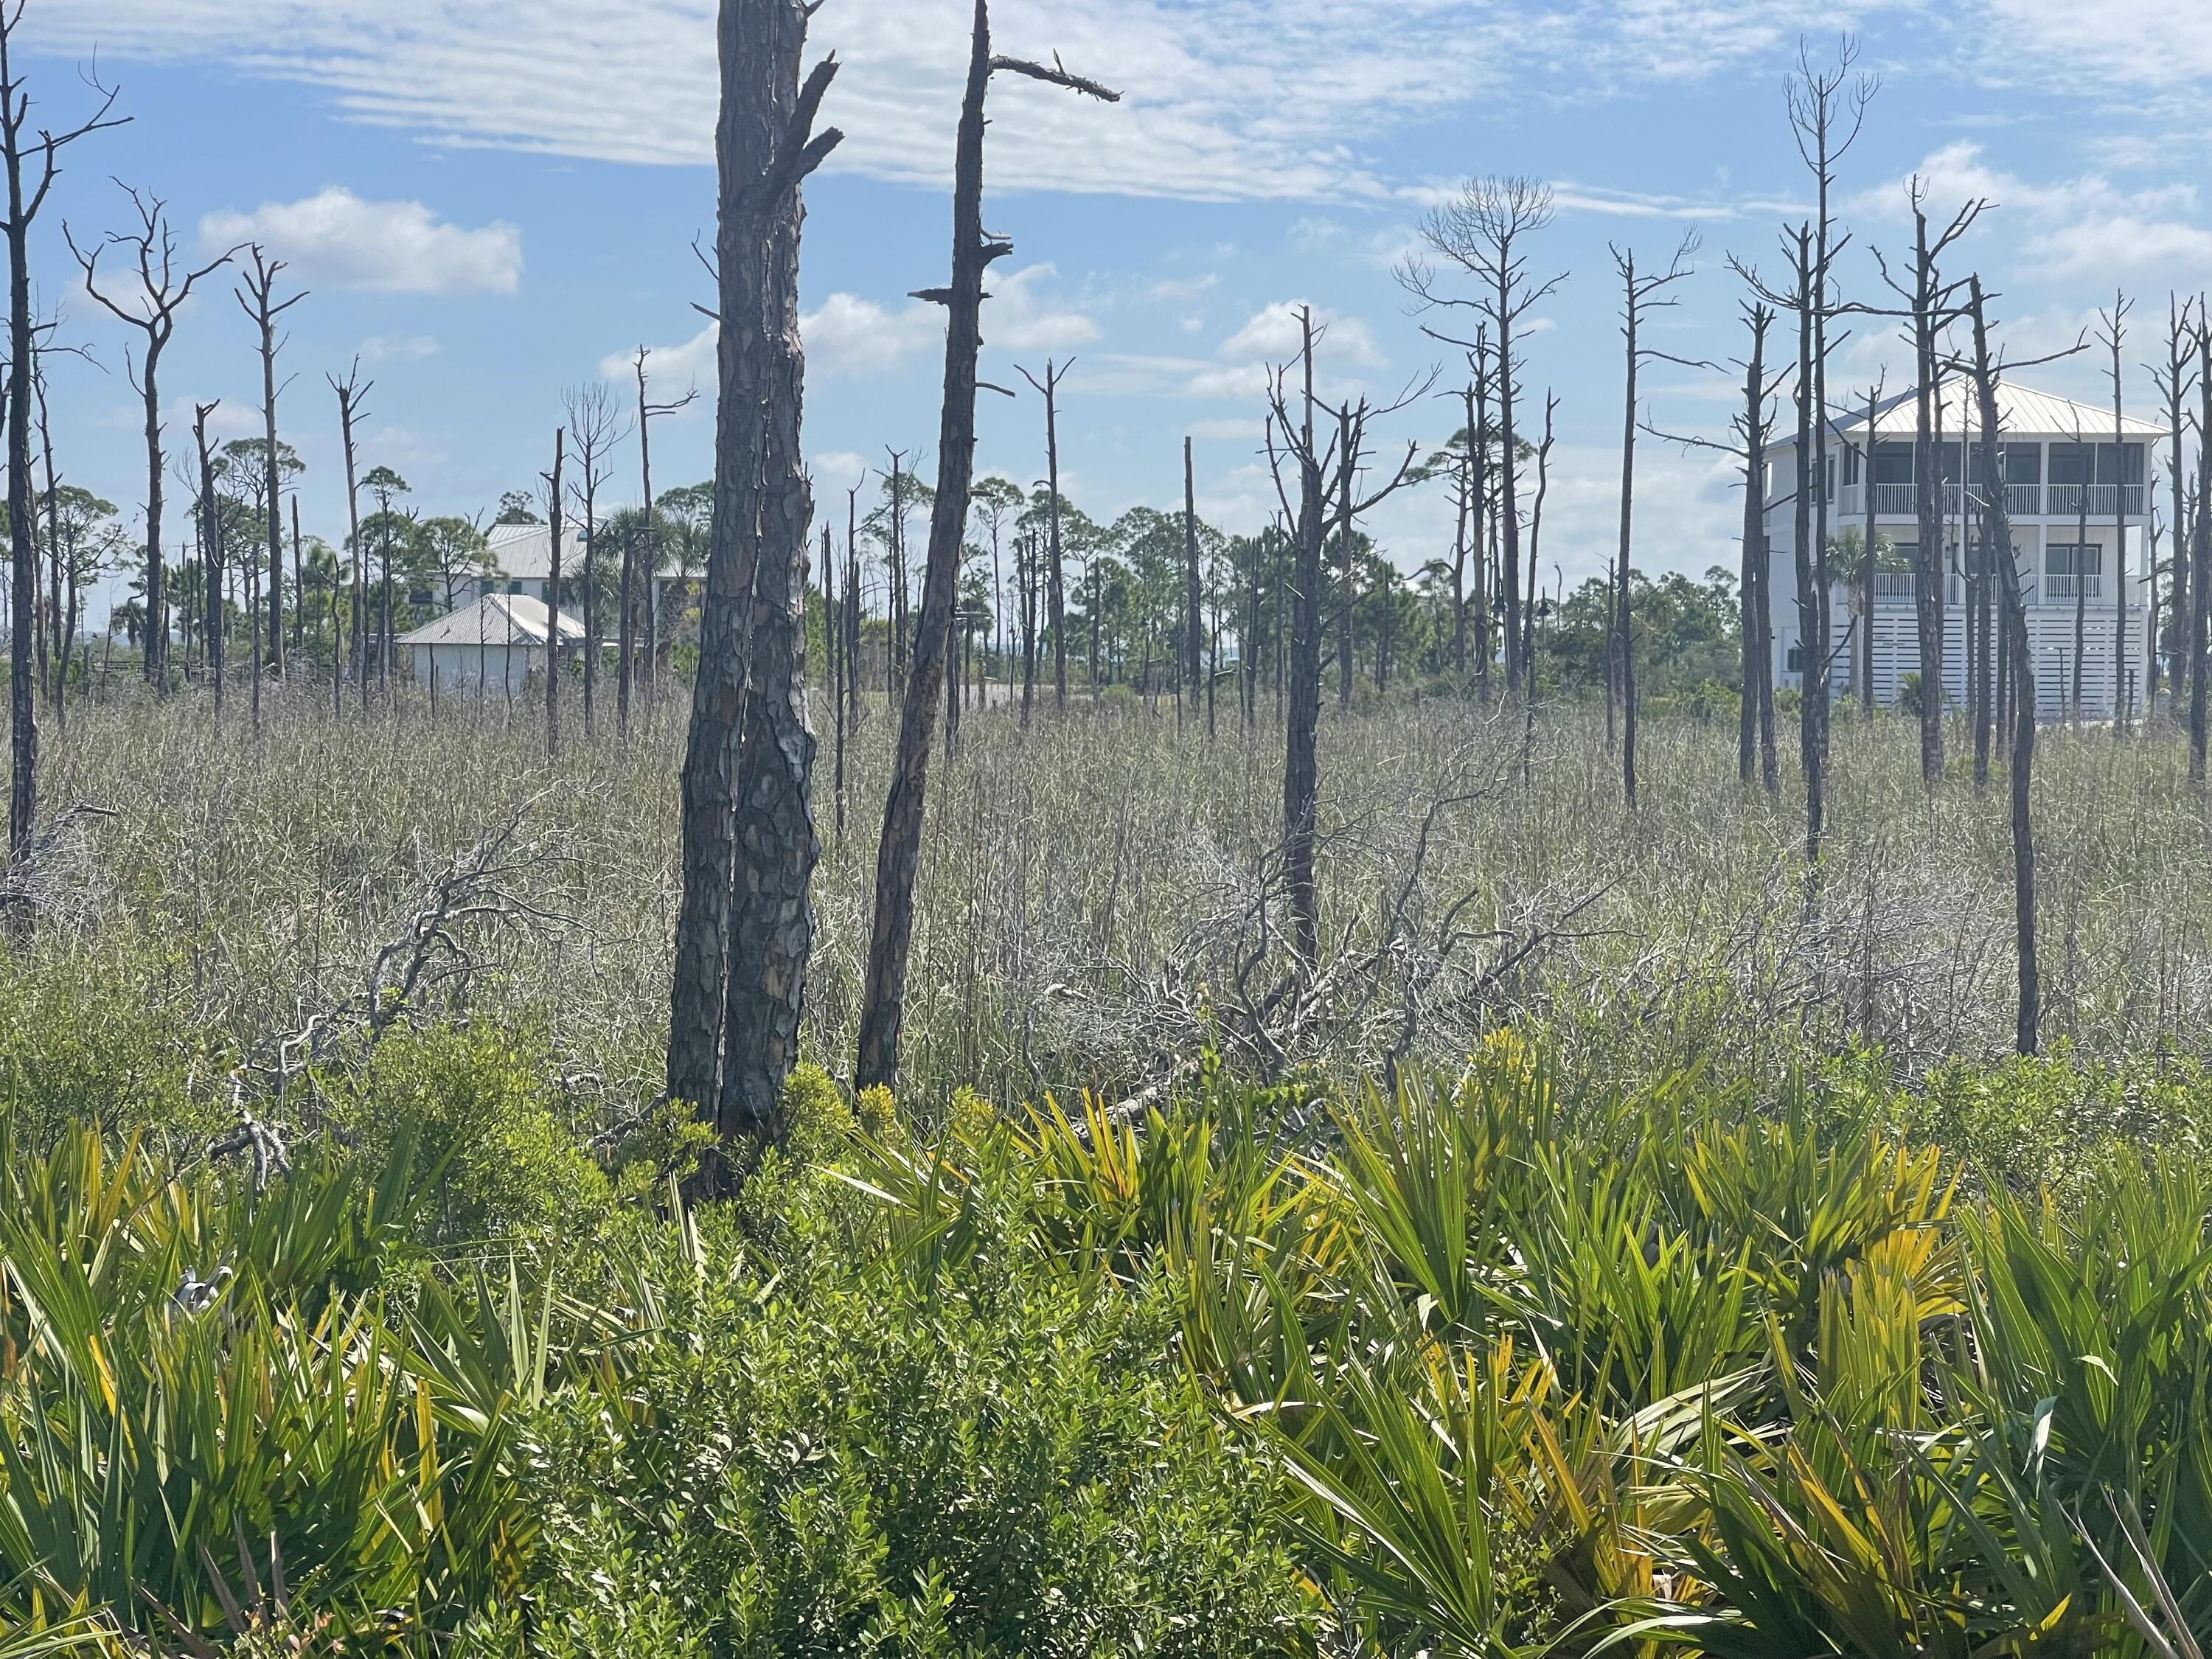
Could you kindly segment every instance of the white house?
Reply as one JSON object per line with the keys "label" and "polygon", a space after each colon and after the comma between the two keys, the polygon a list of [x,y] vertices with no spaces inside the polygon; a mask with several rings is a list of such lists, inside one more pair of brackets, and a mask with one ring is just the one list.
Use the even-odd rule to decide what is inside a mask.
{"label": "white house", "polygon": [[[501,593],[530,598],[543,610],[550,599],[551,542],[548,525],[507,525],[492,526],[485,533],[496,574],[479,582],[472,578],[457,584],[454,599],[457,611],[471,605],[486,593]],[[580,526],[564,526],[562,556],[563,610],[573,603],[582,575],[583,550]]]}
{"label": "white house", "polygon": [[[2153,448],[2169,431],[2156,422],[2128,416],[2116,441],[2112,410],[2005,383],[1999,387],[2000,467],[2027,611],[2039,708],[2054,717],[2069,708],[2078,653],[2084,714],[2109,719],[2115,705],[2115,642],[2124,629],[2128,708],[2141,713],[2152,642],[2148,554]],[[1831,689],[1838,697],[1856,692],[1869,634],[1875,696],[1890,705],[1921,666],[1917,611],[1918,531],[1913,472],[1917,406],[1911,392],[1876,404],[1870,446],[1866,411],[1831,423],[1825,484],[1831,545],[1849,531],[1892,550],[1875,572],[1870,617],[1861,589],[1832,570]],[[1980,552],[1981,432],[1972,388],[1955,381],[1942,393],[1938,452],[1946,578],[1942,676],[1946,700],[1964,704],[1966,690],[1966,560]],[[1795,430],[1771,447],[1765,519],[1770,556],[1775,684],[1801,687],[1804,667],[1796,567]]]}
{"label": "white house", "polygon": [[[547,605],[529,595],[492,593],[400,637],[395,643],[405,652],[414,683],[434,690],[520,692],[530,677],[544,668],[549,623]],[[580,623],[565,612],[559,619],[559,635],[563,653],[573,655],[584,637]]]}
{"label": "white house", "polygon": [[[495,572],[484,579],[465,579],[455,584],[453,598],[457,611],[489,593],[530,598],[543,607],[551,602],[551,536],[548,525],[495,525],[485,534]],[[563,526],[560,601],[565,629],[570,611],[582,609],[585,540],[581,521],[569,519]],[[683,595],[673,591],[688,580],[676,571],[659,572],[642,599],[648,614],[643,623],[654,638],[660,637],[670,605],[681,603]],[[612,605],[617,583],[614,572],[617,553],[607,553],[599,572],[601,605]]]}

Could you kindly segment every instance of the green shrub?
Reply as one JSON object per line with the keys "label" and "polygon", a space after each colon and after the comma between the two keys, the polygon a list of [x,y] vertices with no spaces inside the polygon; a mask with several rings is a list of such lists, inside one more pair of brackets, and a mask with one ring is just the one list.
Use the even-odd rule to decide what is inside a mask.
{"label": "green shrub", "polygon": [[[1163,1363],[1175,1315],[1164,1296],[1088,1295],[1053,1274],[986,1270],[964,1289],[938,1278],[924,1289],[878,1238],[854,1257],[850,1230],[808,1204],[804,1177],[787,1188],[788,1234],[780,1251],[761,1259],[716,1215],[694,1261],[661,1258],[669,1300],[664,1329],[618,1390],[564,1395],[540,1414],[542,1512],[548,1524],[531,1592],[537,1652],[565,1659],[659,1659],[669,1653],[726,1656],[1263,1654],[1293,1642],[1304,1611],[1286,1561],[1265,1533],[1269,1476],[1253,1458],[1224,1447],[1192,1385]],[[1012,1239],[994,1231],[994,1262],[1016,1260]]]}
{"label": "green shrub", "polygon": [[378,1046],[364,1071],[324,1080],[336,1119],[368,1167],[380,1167],[393,1135],[404,1126],[415,1138],[421,1166],[441,1172],[430,1204],[433,1234],[442,1241],[471,1241],[519,1235],[540,1237],[564,1234],[604,1213],[611,1198],[607,1181],[558,1113],[543,1059],[515,1035],[480,1025],[394,1031]]}

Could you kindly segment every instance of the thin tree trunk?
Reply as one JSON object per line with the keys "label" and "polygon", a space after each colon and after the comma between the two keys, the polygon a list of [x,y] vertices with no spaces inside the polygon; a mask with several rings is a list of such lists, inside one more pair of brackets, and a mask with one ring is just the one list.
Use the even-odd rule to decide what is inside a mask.
{"label": "thin tree trunk", "polygon": [[1321,671],[1321,608],[1325,586],[1322,551],[1326,511],[1322,471],[1315,448],[1313,337],[1310,310],[1301,311],[1304,441],[1298,451],[1300,495],[1295,535],[1296,577],[1293,582],[1284,784],[1285,873],[1298,960],[1310,973],[1317,959],[1319,924],[1315,851],[1318,797],[1317,732]]}
{"label": "thin tree trunk", "polygon": [[[2011,829],[2014,857],[2015,921],[2018,988],[2015,1046],[2021,1055],[2034,1054],[2039,1048],[2039,984],[2037,952],[2034,851],[2032,812],[2032,782],[2036,738],[2035,700],[2024,605],[2017,567],[2009,556],[2012,535],[2002,489],[1989,489],[1984,512],[1984,544],[2007,550],[1999,563],[2009,655],[2022,666],[2016,694],[2011,766]],[[1975,371],[1987,477],[1997,477],[2000,424],[1996,393],[1996,373],[1990,357],[1983,296],[1978,276],[1971,280]]]}
{"label": "thin tree trunk", "polygon": [[[561,674],[560,607],[563,520],[562,491],[565,455],[566,427],[556,427],[555,463],[548,477],[549,536],[550,547],[546,640],[547,749],[549,761],[557,760],[559,752],[559,697]],[[672,1098],[691,1098],[672,1094]]]}
{"label": "thin tree trunk", "polygon": [[913,677],[907,689],[877,864],[874,911],[860,1020],[856,1085],[890,1085],[896,1081],[931,744],[971,498],[982,284],[988,264],[1012,251],[1007,244],[987,237],[981,221],[986,96],[994,65],[1052,80],[1052,71],[992,59],[987,0],[975,0],[970,62],[957,143],[951,281],[943,294],[948,314],[938,487],[933,509]]}
{"label": "thin tree trunk", "polygon": [[1199,549],[1194,501],[1194,465],[1192,439],[1187,435],[1183,446],[1185,496],[1185,554],[1187,653],[1183,667],[1193,714],[1196,713],[1201,677],[1204,672],[1203,640]]}

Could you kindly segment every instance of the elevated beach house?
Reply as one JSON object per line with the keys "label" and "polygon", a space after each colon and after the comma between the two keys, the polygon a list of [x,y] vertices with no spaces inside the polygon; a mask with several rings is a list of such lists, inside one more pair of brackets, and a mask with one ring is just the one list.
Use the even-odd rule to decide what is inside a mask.
{"label": "elevated beach house", "polygon": [[[2108,720],[2123,700],[2131,717],[2142,712],[2153,644],[2150,482],[2166,426],[2130,415],[2115,423],[2113,411],[2012,384],[1999,390],[2000,472],[2026,605],[2039,711],[2050,719],[2071,714],[2077,671],[2082,716]],[[1856,696],[1869,672],[1876,701],[1893,707],[1922,673],[1917,605],[1920,533],[1915,475],[1917,400],[1910,392],[1873,406],[1831,422],[1824,478],[1816,480],[1815,513],[1825,496],[1830,549],[1832,694]],[[1963,705],[1968,675],[1970,572],[1985,570],[1991,615],[2001,603],[2001,579],[1984,558],[1978,505],[1985,481],[1978,410],[1965,384],[1953,382],[1939,399],[1936,453],[1942,541],[1942,695]],[[1774,684],[1802,688],[1806,666],[1796,573],[1795,430],[1783,430],[1769,451],[1764,520],[1770,553]],[[1870,540],[1875,555],[1869,596],[1860,559]]]}

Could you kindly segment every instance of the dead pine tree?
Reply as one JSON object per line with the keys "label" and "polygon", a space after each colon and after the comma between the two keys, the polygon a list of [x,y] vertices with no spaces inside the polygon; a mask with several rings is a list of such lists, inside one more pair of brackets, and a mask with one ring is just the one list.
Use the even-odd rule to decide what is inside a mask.
{"label": "dead pine tree", "polygon": [[986,232],[982,223],[985,101],[994,72],[1010,72],[1114,102],[1120,94],[1060,68],[992,55],[987,0],[975,0],[970,64],[957,130],[951,279],[947,286],[917,296],[946,306],[948,324],[939,463],[921,617],[915,633],[915,669],[906,690],[877,865],[873,916],[860,1018],[856,1086],[890,1085],[896,1081],[929,755],[969,504],[983,278],[990,264],[1012,252],[1012,243]]}
{"label": "dead pine tree", "polygon": [[2100,331],[2095,338],[2109,355],[2113,418],[2115,565],[2114,625],[2113,733],[2116,738],[2127,735],[2132,715],[2127,622],[2129,576],[2125,536],[2129,516],[2127,495],[2130,485],[2124,476],[2126,454],[2124,374],[2122,361],[2127,318],[2133,307],[2124,295],[2117,292],[2112,310],[2100,313]]}
{"label": "dead pine tree", "polygon": [[[374,385],[359,380],[359,359],[355,358],[344,381],[326,374],[339,404],[349,520],[349,604],[357,685],[362,709],[367,712],[368,681],[366,653],[366,607],[360,518],[356,426],[364,412],[363,400]],[[331,597],[333,714],[340,713],[345,658],[339,636],[341,610],[335,590]]]}
{"label": "dead pine tree", "polygon": [[[1785,88],[1787,113],[1801,160],[1814,181],[1816,198],[1808,312],[1812,336],[1810,403],[1817,416],[1813,424],[1812,473],[1821,483],[1814,503],[1815,562],[1825,568],[1829,532],[1831,458],[1826,371],[1832,353],[1841,342],[1829,339],[1829,325],[1839,313],[1829,290],[1830,279],[1847,239],[1837,240],[1831,208],[1838,166],[1863,132],[1868,110],[1880,89],[1879,77],[1856,72],[1862,49],[1856,35],[1839,35],[1832,64],[1815,66],[1808,42],[1801,39],[1797,73]],[[1829,588],[1824,574],[1820,595],[1823,639],[1822,676],[1828,678]],[[1870,601],[1860,625],[1870,636],[1872,611]],[[1821,738],[1825,763],[1826,714],[1823,709]]]}
{"label": "dead pine tree", "polygon": [[1977,198],[1962,205],[1940,232],[1932,234],[1925,207],[1929,187],[1917,174],[1906,186],[1916,232],[1909,268],[1903,277],[1894,275],[1878,250],[1875,252],[1884,282],[1905,304],[1898,314],[1905,318],[1915,363],[1916,422],[1913,479],[1918,544],[1916,616],[1919,646],[1921,757],[1923,784],[1933,791],[1944,775],[1943,699],[1944,622],[1943,500],[1936,428],[1942,333],[1962,314],[1958,298],[1966,284],[1942,280],[1938,264],[1946,252],[1968,233],[1990,204]]}
{"label": "dead pine tree", "polygon": [[629,420],[617,409],[611,391],[601,382],[571,389],[566,398],[567,423],[572,452],[581,475],[580,485],[571,485],[572,498],[581,509],[583,567],[581,590],[581,620],[583,627],[583,715],[586,737],[595,732],[597,674],[600,653],[600,620],[596,579],[602,560],[596,508],[598,493],[606,479],[608,454],[629,433]]}
{"label": "dead pine tree", "polygon": [[[1046,601],[1044,623],[1053,641],[1055,713],[1065,714],[1067,698],[1067,659],[1063,550],[1061,538],[1056,416],[1058,389],[1073,362],[1057,364],[1048,358],[1042,381],[1026,368],[1017,368],[1044,400],[1048,465],[1045,558]],[[1097,691],[1094,673],[1093,697]]]}
{"label": "dead pine tree", "polygon": [[[815,502],[800,442],[805,369],[798,306],[804,203],[796,189],[782,192],[769,238],[767,284],[762,312],[768,346],[757,537],[734,817],[729,946],[716,1125],[720,1146],[778,1144],[787,1137],[784,1085],[799,1058],[799,1036],[815,928],[810,888],[821,848],[812,806],[812,769],[817,744],[809,722],[805,674],[810,533]],[[797,72],[811,6],[784,0],[776,52]],[[834,59],[820,65],[800,97],[809,112],[836,70]]]}
{"label": "dead pine tree", "polygon": [[[2015,665],[2010,769],[2011,829],[2014,853],[2017,975],[2016,1048],[2023,1056],[2036,1054],[2039,1047],[2039,983],[2037,953],[2035,874],[2032,793],[2037,729],[2034,683],[2021,583],[2016,561],[2011,556],[2012,538],[2004,489],[1992,482],[1981,493],[1984,545],[2002,551],[1995,562],[2002,593],[2008,656]],[[2001,433],[1997,394],[2001,368],[1990,356],[1985,301],[1978,275],[1968,278],[1966,313],[1972,326],[1972,355],[1968,368],[1978,404],[1984,481],[1998,479]]]}
{"label": "dead pine tree", "polygon": [[643,532],[651,538],[643,574],[646,647],[640,660],[633,661],[637,645],[639,599],[636,589],[640,579],[632,544],[625,541],[621,582],[623,598],[619,624],[621,659],[617,690],[617,729],[625,744],[628,738],[632,680],[641,673],[651,678],[658,672],[660,528],[655,509],[651,467],[650,423],[655,416],[679,412],[698,398],[696,386],[672,401],[654,404],[648,396],[647,347],[640,344],[634,362],[638,398],[635,422],[639,441]]}
{"label": "dead pine tree", "polygon": [[223,602],[225,575],[223,519],[217,496],[213,452],[208,440],[206,422],[220,404],[194,404],[193,429],[198,460],[199,539],[202,556],[200,605],[206,675],[212,690],[214,725],[220,732],[223,714],[226,672]]}
{"label": "dead pine tree", "polygon": [[[1832,646],[1831,585],[1825,532],[1826,481],[1821,436],[1827,422],[1820,401],[1821,335],[1819,312],[1826,275],[1820,267],[1820,240],[1810,221],[1784,232],[1782,241],[1791,278],[1786,290],[1763,285],[1755,271],[1732,258],[1731,263],[1761,300],[1797,318],[1797,353],[1791,398],[1796,416],[1790,497],[1792,509],[1794,572],[1802,677],[1800,707],[1800,754],[1806,789],[1806,851],[1808,867],[1819,865],[1825,825]],[[1814,498],[1821,498],[1816,525]]]}
{"label": "dead pine tree", "polygon": [[[842,138],[834,127],[815,134],[814,121],[838,66],[825,59],[800,83],[808,8],[804,0],[722,0],[716,35],[720,88],[715,145],[718,174],[715,319],[718,324],[714,499],[700,632],[700,653],[680,782],[682,890],[677,922],[666,1078],[668,1097],[718,1118],[724,1109],[723,1048],[731,983],[739,781],[748,673],[766,522],[787,523],[794,505],[787,480],[771,471],[789,464],[782,426],[799,414],[771,407],[795,383],[798,188]],[[757,985],[757,963],[739,972]],[[795,1000],[802,987],[781,988]]]}
{"label": "dead pine tree", "polygon": [[269,258],[259,244],[252,244],[247,251],[251,266],[234,295],[257,330],[264,396],[265,528],[267,568],[267,659],[270,669],[281,681],[284,673],[283,619],[283,554],[276,409],[280,389],[276,380],[276,360],[283,343],[276,337],[276,319],[307,296],[304,291],[277,302],[274,297],[277,276],[286,268],[285,262]]}
{"label": "dead pine tree", "polygon": [[[1310,307],[1301,307],[1298,391],[1289,389],[1287,367],[1271,375],[1267,449],[1284,519],[1291,526],[1292,560],[1284,782],[1284,878],[1291,914],[1293,944],[1302,972],[1310,972],[1319,956],[1319,915],[1315,860],[1319,791],[1317,744],[1322,667],[1322,606],[1327,587],[1323,547],[1328,532],[1327,479],[1333,461],[1341,479],[1355,478],[1360,457],[1337,453],[1340,442],[1359,447],[1371,417],[1395,412],[1427,392],[1426,385],[1410,390],[1379,412],[1364,402],[1346,408],[1334,438],[1322,439],[1316,428],[1315,349],[1318,337]],[[1390,481],[1363,501],[1345,494],[1340,511],[1346,518],[1370,510],[1413,480],[1418,446],[1411,445]],[[1296,470],[1297,506],[1283,477],[1286,466]]]}
{"label": "dead pine tree", "polygon": [[2177,677],[2177,696],[2187,679],[2186,645],[2191,610],[2185,445],[2196,380],[2189,305],[2171,291],[2166,361],[2154,368],[2169,431],[2170,526],[2173,549],[2166,603],[2172,619],[2170,631],[2160,629],[2156,561],[2152,559],[2152,647],[2147,707],[2154,705],[2160,679],[2161,649],[2169,635]]}
{"label": "dead pine tree", "polygon": [[[1555,216],[1553,191],[1540,179],[1492,177],[1469,181],[1452,201],[1431,211],[1421,226],[1424,242],[1435,255],[1457,266],[1477,287],[1473,299],[1441,293],[1433,268],[1420,256],[1409,256],[1398,268],[1399,279],[1423,309],[1464,309],[1481,318],[1492,343],[1492,386],[1497,399],[1500,454],[1497,517],[1502,544],[1500,566],[1507,700],[1516,701],[1524,689],[1526,628],[1521,568],[1521,527],[1517,501],[1517,397],[1516,331],[1532,309],[1554,293],[1565,278],[1565,272],[1538,282],[1530,276],[1525,242],[1551,225]],[[1430,327],[1431,337],[1468,350],[1477,343]]]}
{"label": "dead pine tree", "polygon": [[1637,704],[1632,641],[1631,588],[1635,447],[1639,373],[1646,362],[1667,362],[1687,367],[1712,367],[1652,349],[1644,342],[1643,328],[1649,313],[1680,304],[1668,291],[1692,273],[1690,263],[1701,244],[1694,229],[1684,234],[1664,271],[1638,273],[1633,249],[1610,248],[1623,283],[1622,323],[1626,348],[1625,412],[1618,555],[1613,579],[1613,601],[1608,620],[1607,686],[1608,732],[1613,730],[1612,711],[1618,702],[1620,718],[1622,778],[1626,804],[1632,808],[1637,801]]}
{"label": "dead pine tree", "polygon": [[[162,199],[123,185],[137,222],[131,231],[112,233],[88,249],[78,246],[65,223],[64,234],[83,271],[87,292],[111,313],[143,335],[134,364],[127,353],[125,362],[142,400],[147,461],[144,674],[159,696],[166,693],[168,631],[162,537],[164,456],[158,375],[162,356],[173,336],[177,319],[198,283],[229,262],[238,250],[231,249],[197,267],[179,267],[176,243]],[[131,289],[112,295],[100,287],[99,261],[111,249],[128,265]]]}
{"label": "dead pine tree", "polygon": [[1779,780],[1773,720],[1771,616],[1767,580],[1770,558],[1765,531],[1767,454],[1777,416],[1777,394],[1787,374],[1768,371],[1766,343],[1778,315],[1775,310],[1756,298],[1740,305],[1751,339],[1749,356],[1737,363],[1743,372],[1741,407],[1732,418],[1733,442],[1669,433],[1644,420],[1644,432],[1687,450],[1710,451],[1736,459],[1744,475],[1739,599],[1742,687],[1739,720],[1739,782],[1748,788],[1756,772],[1769,795],[1778,793]]}
{"label": "dead pine tree", "polygon": [[[9,848],[11,861],[26,856],[31,846],[37,807],[38,739],[33,647],[39,635],[36,510],[30,434],[35,346],[29,256],[31,227],[46,204],[66,148],[92,134],[119,125],[127,118],[111,115],[118,92],[86,76],[99,100],[90,116],[64,130],[31,128],[32,103],[12,54],[27,0],[0,5],[0,161],[6,171],[7,217],[1,224],[9,259],[9,311],[6,405],[9,526],[10,546],[10,658],[12,736]],[[157,565],[159,538],[150,534]]]}
{"label": "dead pine tree", "polygon": [[[1188,434],[1183,441],[1185,559],[1185,651],[1184,676],[1194,719],[1197,714],[1201,678],[1205,674],[1205,632],[1202,610],[1198,528],[1195,511],[1194,445]],[[1208,736],[1212,735],[1211,681],[1206,680]]]}
{"label": "dead pine tree", "polygon": [[2207,783],[2208,703],[2212,678],[2212,465],[2207,465],[2212,447],[2212,310],[2200,295],[2194,343],[2197,363],[2197,380],[2200,406],[2197,424],[2200,441],[2193,532],[2191,540],[2190,614],[2188,622],[2190,777],[2199,787]]}
{"label": "dead pine tree", "polygon": [[550,550],[545,651],[547,756],[550,762],[557,760],[559,752],[560,620],[566,427],[556,427],[554,465],[549,472],[541,473],[548,515]]}
{"label": "dead pine tree", "polygon": [[1863,497],[1862,555],[1857,569],[1850,574],[1856,596],[1858,647],[1855,656],[1855,680],[1863,717],[1870,720],[1875,712],[1874,629],[1878,540],[1876,524],[1877,501],[1875,477],[1879,421],[1886,376],[1866,389],[1864,442],[1859,459]]}

